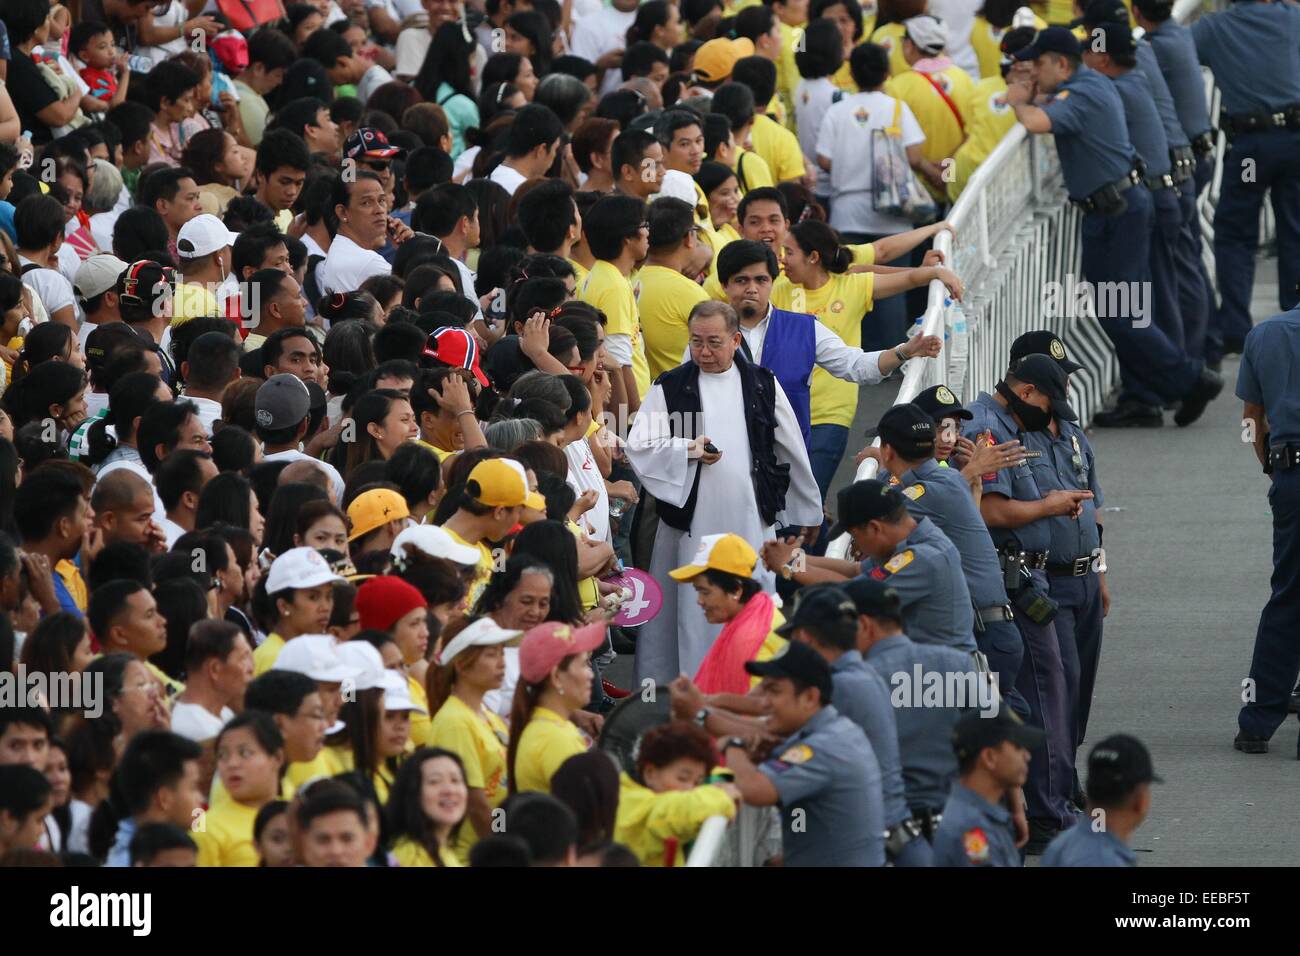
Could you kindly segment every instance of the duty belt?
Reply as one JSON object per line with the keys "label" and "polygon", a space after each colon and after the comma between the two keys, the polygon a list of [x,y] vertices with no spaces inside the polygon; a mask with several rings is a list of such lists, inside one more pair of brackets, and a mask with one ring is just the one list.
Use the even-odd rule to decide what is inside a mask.
{"label": "duty belt", "polygon": [[1111,193],[1115,195],[1122,194],[1135,185],[1143,182],[1143,176],[1139,169],[1134,168],[1123,177],[1113,182],[1105,185],[1084,199],[1074,199],[1070,201],[1085,213],[1095,212],[1104,208],[1103,194]]}
{"label": "duty belt", "polygon": [[1300,104],[1290,104],[1276,110],[1264,110],[1256,112],[1231,115],[1225,112],[1220,114],[1220,124],[1225,133],[1230,137],[1247,132],[1280,129],[1300,129]]}
{"label": "duty belt", "polygon": [[1003,570],[1007,569],[1009,563],[1014,562],[1032,570],[1044,570],[1047,566],[1048,552],[1040,552],[1004,551],[999,553],[999,563]]}
{"label": "duty belt", "polygon": [[1300,446],[1294,445],[1281,445],[1270,448],[1268,452],[1268,459],[1272,471],[1283,471],[1300,466]]}
{"label": "duty belt", "polygon": [[1195,154],[1191,146],[1181,146],[1171,149],[1170,153],[1172,165],[1171,172],[1174,184],[1178,185],[1187,180],[1193,178],[1196,164]]}
{"label": "duty belt", "polygon": [[920,828],[921,833],[928,841],[933,842],[934,836],[942,820],[942,811],[925,808],[911,808],[912,819]]}
{"label": "duty belt", "polygon": [[1010,622],[1015,620],[1010,603],[982,608],[976,608],[976,617],[980,624],[985,624],[997,622]]}
{"label": "duty belt", "polygon": [[1143,183],[1150,191],[1155,192],[1175,187],[1175,180],[1172,173],[1163,175],[1148,177],[1143,179]]}
{"label": "duty belt", "polygon": [[1059,576],[1082,577],[1091,572],[1096,556],[1091,554],[1075,559],[1071,562],[1055,563],[1049,563],[1046,567],[1047,574],[1051,576]]}
{"label": "duty belt", "polygon": [[923,836],[923,827],[917,820],[909,818],[903,820],[885,832],[885,845],[887,856],[892,860],[896,860],[904,848],[913,840]]}
{"label": "duty belt", "polygon": [[1200,156],[1210,155],[1214,151],[1215,145],[1215,139],[1214,130],[1206,130],[1193,139],[1191,146],[1195,155]]}

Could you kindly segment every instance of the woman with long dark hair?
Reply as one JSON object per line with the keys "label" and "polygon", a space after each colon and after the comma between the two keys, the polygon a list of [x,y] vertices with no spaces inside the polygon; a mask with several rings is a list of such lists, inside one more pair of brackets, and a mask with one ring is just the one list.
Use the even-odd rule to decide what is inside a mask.
{"label": "woman with long dark hair", "polygon": [[210,479],[201,491],[196,511],[195,522],[196,528],[207,528],[217,523],[221,523],[247,529],[252,536],[255,549],[262,547],[264,520],[258,508],[256,496],[248,479],[235,472],[224,472]]}
{"label": "woman with long dark hair", "polygon": [[449,122],[452,139],[451,158],[455,159],[465,148],[465,131],[479,126],[479,110],[474,98],[471,62],[475,47],[473,41],[467,41],[459,22],[446,22],[437,29],[419,72],[412,82],[414,86],[426,100],[441,106]]}
{"label": "woman with long dark hair", "polygon": [[272,496],[264,533],[264,546],[273,555],[278,555],[296,546],[297,522],[300,509],[312,502],[324,502],[328,504],[329,493],[319,486],[305,482],[286,482],[278,484]]}
{"label": "woman with long dark hair", "polygon": [[451,750],[423,746],[404,760],[392,788],[387,809],[392,854],[403,867],[458,867],[464,865],[453,850],[467,810],[468,791],[465,766],[460,756]]}
{"label": "woman with long dark hair", "polygon": [[535,10],[518,10],[506,19],[505,36],[506,51],[529,59],[538,76],[546,76],[550,71],[550,65],[554,55],[554,33],[545,15]]}
{"label": "woman with long dark hair", "polygon": [[346,456],[341,470],[347,479],[357,467],[369,461],[389,459],[403,443],[419,438],[418,426],[408,396],[391,389],[376,389],[361,396],[352,408],[351,417],[355,429],[354,440],[346,445]]}

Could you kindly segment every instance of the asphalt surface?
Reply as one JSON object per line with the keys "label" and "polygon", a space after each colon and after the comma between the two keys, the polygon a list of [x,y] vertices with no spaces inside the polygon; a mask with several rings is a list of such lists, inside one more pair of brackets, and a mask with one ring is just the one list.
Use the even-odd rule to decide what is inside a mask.
{"label": "asphalt surface", "polygon": [[[1297,723],[1288,720],[1273,738],[1270,754],[1246,756],[1232,749],[1244,678],[1248,673],[1258,615],[1268,596],[1271,567],[1271,519],[1266,497],[1268,482],[1242,435],[1241,403],[1233,396],[1238,359],[1224,361],[1225,390],[1197,423],[1185,429],[1174,426],[1170,412],[1162,429],[1091,430],[1103,491],[1111,602],[1087,741],[1078,756],[1082,768],[1091,745],[1109,734],[1123,731],[1144,740],[1165,783],[1156,787],[1151,815],[1134,839],[1141,866],[1223,866],[1288,865],[1300,860],[1300,831],[1294,826],[1295,804]],[[862,389],[845,459],[837,472],[828,500],[855,475],[854,454],[869,441],[863,436],[897,395],[897,381]],[[1253,309],[1256,323],[1277,312],[1276,260],[1258,262]],[[631,654],[617,661],[608,676],[626,687],[632,670]]]}

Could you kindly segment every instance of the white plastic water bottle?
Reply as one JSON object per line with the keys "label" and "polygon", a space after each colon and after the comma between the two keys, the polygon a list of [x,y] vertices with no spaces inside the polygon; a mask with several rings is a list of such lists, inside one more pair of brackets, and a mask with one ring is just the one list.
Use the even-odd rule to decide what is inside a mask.
{"label": "white plastic water bottle", "polygon": [[967,372],[969,352],[969,335],[967,321],[961,304],[955,300],[946,299],[946,323],[948,334],[948,367],[947,386],[958,397],[962,396]]}

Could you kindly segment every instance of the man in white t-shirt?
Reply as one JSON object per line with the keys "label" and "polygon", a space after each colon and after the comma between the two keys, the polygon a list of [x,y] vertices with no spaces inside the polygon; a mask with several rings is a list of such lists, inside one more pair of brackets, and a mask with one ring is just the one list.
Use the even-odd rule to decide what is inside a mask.
{"label": "man in white t-shirt", "polygon": [[309,460],[328,475],[337,501],[343,501],[345,492],[344,480],[335,467],[328,463],[308,456],[300,449],[311,423],[312,389],[316,389],[320,405],[325,403],[325,395],[315,383],[305,383],[296,375],[284,373],[272,376],[258,388],[255,398],[255,433],[264,446],[264,461],[288,461]]}
{"label": "man in white t-shirt", "polygon": [[502,186],[512,195],[525,180],[544,176],[555,160],[564,130],[559,118],[547,107],[534,103],[519,109],[507,133],[506,157],[492,172],[489,178]]}
{"label": "man in white t-shirt", "polygon": [[[575,17],[571,52],[596,64],[604,55],[625,49],[627,31],[634,21],[640,0],[611,0],[611,4],[601,8],[591,16]],[[613,72],[619,72],[616,65]]]}
{"label": "man in white t-shirt", "polygon": [[239,363],[242,352],[235,338],[220,331],[210,331],[202,334],[193,340],[181,362],[181,374],[184,381],[183,397],[196,404],[206,436],[212,438],[214,422],[222,417],[222,400],[226,387],[242,375]]}
{"label": "man in white t-shirt", "polygon": [[254,673],[253,653],[246,636],[237,626],[225,620],[201,620],[193,626],[187,639],[185,660],[186,676],[185,688],[174,701],[171,712],[171,731],[197,742],[213,739],[234,715],[230,705],[240,700]]}
{"label": "man in white t-shirt", "polygon": [[873,200],[874,171],[871,163],[873,131],[891,127],[900,104],[901,141],[914,168],[921,160],[920,146],[926,138],[909,107],[881,91],[888,74],[888,56],[877,46],[865,44],[854,49],[850,62],[855,81],[863,92],[850,95],[831,105],[823,119],[816,146],[816,159],[820,168],[829,171],[832,191],[831,225],[842,233],[865,235],[893,234],[909,230],[914,225],[905,218],[888,216],[875,211]]}
{"label": "man in white t-shirt", "polygon": [[59,201],[48,195],[30,196],[19,204],[14,214],[14,227],[22,282],[39,298],[51,320],[73,325],[77,320],[77,311],[72,284],[59,270],[58,254],[64,240],[64,210]]}
{"label": "man in white t-shirt", "polygon": [[121,321],[115,289],[118,279],[130,264],[112,255],[103,254],[89,257],[80,265],[75,277],[74,288],[81,305],[85,319],[79,331],[79,344],[84,355],[88,336],[100,325]]}

